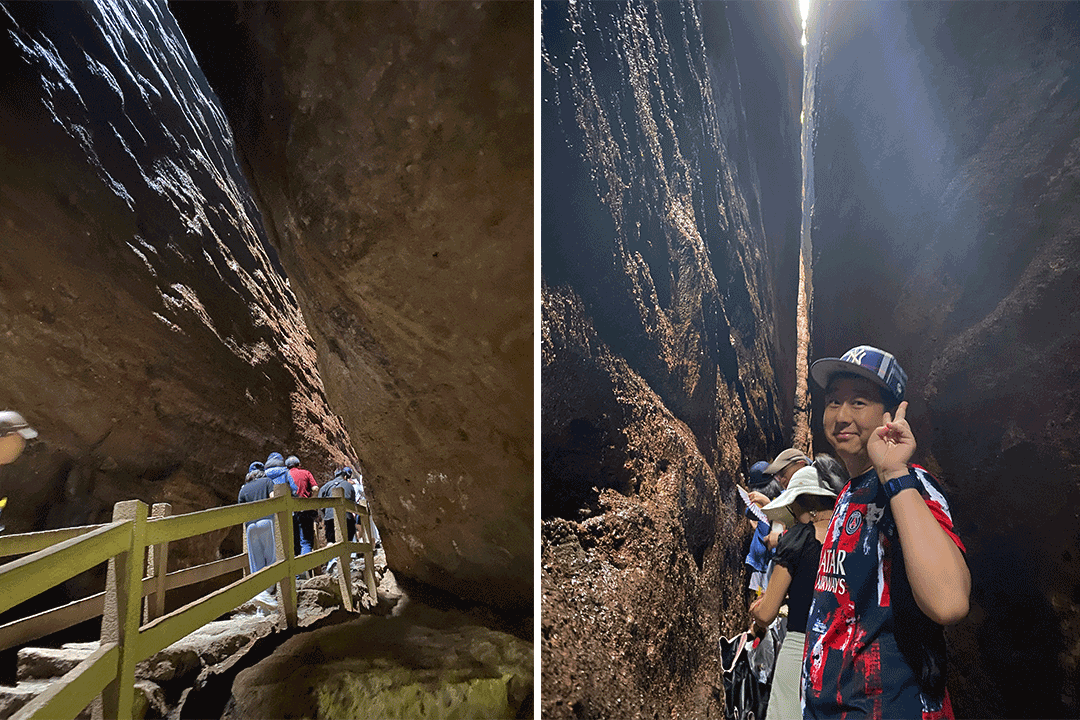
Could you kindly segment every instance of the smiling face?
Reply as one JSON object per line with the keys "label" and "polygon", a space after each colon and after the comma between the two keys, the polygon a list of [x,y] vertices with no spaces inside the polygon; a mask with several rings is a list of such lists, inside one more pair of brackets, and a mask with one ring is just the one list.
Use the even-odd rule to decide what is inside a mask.
{"label": "smiling face", "polygon": [[830,381],[826,394],[823,421],[825,436],[847,468],[853,478],[870,467],[867,445],[874,430],[882,425],[886,408],[879,388],[869,380],[859,377],[841,375]]}

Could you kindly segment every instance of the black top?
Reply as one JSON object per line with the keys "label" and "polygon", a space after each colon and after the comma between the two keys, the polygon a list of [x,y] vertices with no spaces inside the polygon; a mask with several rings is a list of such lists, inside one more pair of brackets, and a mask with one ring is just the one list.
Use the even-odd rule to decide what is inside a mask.
{"label": "black top", "polygon": [[782,535],[779,540],[774,562],[788,570],[792,576],[792,581],[788,591],[788,630],[805,633],[821,553],[822,545],[816,538],[813,524],[799,523]]}

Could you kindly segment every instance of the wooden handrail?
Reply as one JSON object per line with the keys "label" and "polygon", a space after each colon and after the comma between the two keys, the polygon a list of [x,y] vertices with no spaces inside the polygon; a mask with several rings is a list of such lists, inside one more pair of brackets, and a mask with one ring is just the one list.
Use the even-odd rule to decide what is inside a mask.
{"label": "wooden handrail", "polygon": [[64,540],[83,535],[91,531],[104,527],[104,523],[95,525],[80,526],[41,531],[14,535],[0,535],[0,557],[29,554],[52,546]]}
{"label": "wooden handrail", "polygon": [[[136,664],[251,598],[267,586],[278,582],[282,614],[288,627],[297,626],[295,575],[335,557],[340,558],[339,571],[343,603],[348,610],[354,609],[349,563],[352,552],[365,555],[365,580],[369,594],[375,595],[370,519],[367,503],[347,503],[338,487],[331,498],[291,498],[285,485],[276,487],[273,499],[173,516],[169,505],[155,505],[153,518],[147,518],[147,506],[138,500],[116,503],[113,523],[0,537],[0,556],[31,553],[0,566],[0,613],[105,561],[109,566],[105,592],[0,627],[0,650],[102,614],[101,648],[14,715],[18,718],[73,717],[91,703],[94,717],[130,718],[133,710]],[[278,561],[162,617],[165,591],[247,568],[247,553],[165,574],[169,542],[265,518],[273,517]],[[339,526],[340,541],[298,558],[293,556],[292,519],[295,511],[333,507]],[[349,542],[346,537],[346,512],[357,513],[360,542]],[[142,577],[146,550],[150,550],[149,577]],[[147,624],[139,627],[146,596]]]}
{"label": "wooden handrail", "polygon": [[134,653],[142,660],[150,656],[240,605],[273,583],[278,571],[286,564],[279,561],[257,572],[190,603],[148,624],[140,630]]}
{"label": "wooden handrail", "polygon": [[153,545],[168,542],[172,542],[256,520],[276,512],[283,503],[279,498],[257,502],[226,506],[167,517],[151,519],[147,521],[147,545]]}
{"label": "wooden handrail", "polygon": [[[105,593],[101,592],[64,605],[4,624],[0,628],[0,650],[24,644],[33,640],[69,627],[102,614]],[[220,560],[175,571],[164,576],[164,589],[168,591],[209,580],[247,567],[247,555],[241,554]],[[153,576],[143,579],[143,598],[148,597],[155,592]],[[301,569],[307,569],[319,563],[313,563]]]}
{"label": "wooden handrail", "polygon": [[111,523],[77,537],[67,539],[51,547],[40,550],[22,558],[0,566],[0,587],[4,588],[0,603],[0,613],[107,560],[130,547],[132,527],[125,523]]}
{"label": "wooden handrail", "polygon": [[116,643],[108,643],[103,645],[60,678],[50,684],[46,690],[22,707],[12,716],[11,720],[26,720],[37,717],[58,717],[68,714],[71,707],[78,705],[77,714],[89,704],[83,700],[88,697],[93,698],[99,695],[104,687],[116,676],[121,651]]}

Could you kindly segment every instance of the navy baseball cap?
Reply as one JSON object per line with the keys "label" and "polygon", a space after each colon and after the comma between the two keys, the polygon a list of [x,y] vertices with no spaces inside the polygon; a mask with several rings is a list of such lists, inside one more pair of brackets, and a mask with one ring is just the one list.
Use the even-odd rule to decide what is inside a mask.
{"label": "navy baseball cap", "polygon": [[749,471],[749,479],[748,483],[751,488],[760,487],[768,484],[773,479],[769,476],[765,475],[764,471],[768,466],[767,461],[759,461],[752,466]]}
{"label": "navy baseball cap", "polygon": [[841,358],[824,358],[816,360],[810,367],[811,377],[822,389],[826,389],[833,375],[840,373],[850,373],[869,380],[878,386],[897,403],[903,400],[908,377],[893,355],[880,349],[866,345],[861,345],[847,351]]}

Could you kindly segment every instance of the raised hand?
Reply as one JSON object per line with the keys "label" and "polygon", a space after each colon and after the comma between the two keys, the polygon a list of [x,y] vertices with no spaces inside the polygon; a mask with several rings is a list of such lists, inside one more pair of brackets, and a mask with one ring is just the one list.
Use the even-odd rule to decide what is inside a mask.
{"label": "raised hand", "polygon": [[757,491],[749,491],[748,496],[753,503],[759,507],[763,507],[771,501],[768,497]]}
{"label": "raised hand", "polygon": [[907,466],[916,448],[916,442],[906,418],[908,403],[904,400],[897,409],[895,420],[888,412],[884,413],[883,425],[875,429],[867,443],[867,450],[881,483],[908,472]]}

